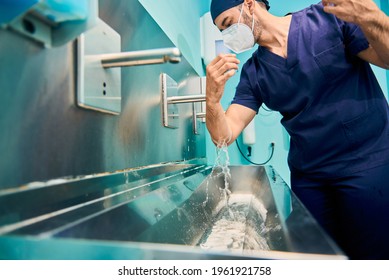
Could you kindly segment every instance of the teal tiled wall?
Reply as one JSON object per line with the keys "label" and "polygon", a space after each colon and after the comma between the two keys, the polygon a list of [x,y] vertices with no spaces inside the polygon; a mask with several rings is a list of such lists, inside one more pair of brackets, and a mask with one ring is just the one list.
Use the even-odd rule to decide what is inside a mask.
{"label": "teal tiled wall", "polygon": [[161,1],[149,0],[138,0],[159,25],[169,38],[181,51],[187,60],[199,75],[203,76],[204,72],[201,59],[200,34],[200,18],[205,12],[209,11],[209,6],[210,0],[202,0],[198,1],[188,0],[165,0]]}

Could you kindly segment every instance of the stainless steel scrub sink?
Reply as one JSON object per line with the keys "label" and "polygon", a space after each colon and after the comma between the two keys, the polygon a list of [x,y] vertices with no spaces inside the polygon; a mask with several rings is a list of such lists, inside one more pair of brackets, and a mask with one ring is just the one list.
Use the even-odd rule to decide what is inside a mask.
{"label": "stainless steel scrub sink", "polygon": [[[173,163],[64,181],[57,181],[52,184],[35,184],[0,193],[0,259],[183,259],[214,259],[255,258],[266,259],[345,258],[344,254],[322,230],[271,166],[230,166],[230,177],[207,165],[196,163]],[[226,189],[225,179],[229,184]]]}

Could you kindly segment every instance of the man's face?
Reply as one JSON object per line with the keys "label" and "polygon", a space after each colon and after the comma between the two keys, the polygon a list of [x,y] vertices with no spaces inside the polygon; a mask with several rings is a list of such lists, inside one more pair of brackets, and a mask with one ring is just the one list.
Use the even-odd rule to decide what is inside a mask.
{"label": "man's face", "polygon": [[[215,20],[215,24],[220,31],[222,31],[234,24],[239,22],[238,21],[241,13],[241,9],[244,9],[242,15],[240,22],[247,25],[251,29],[252,27],[253,15],[250,15],[247,7],[244,6],[244,3],[235,7],[229,9],[220,14]],[[261,24],[258,20],[254,18],[254,27],[253,34],[256,42],[261,37],[263,29]],[[262,8],[266,9],[265,7]]]}
{"label": "man's face", "polygon": [[240,7],[242,7],[242,5],[241,5],[234,7],[227,10],[222,13],[215,19],[215,23],[219,30],[222,31],[234,24],[237,23],[240,15]]}

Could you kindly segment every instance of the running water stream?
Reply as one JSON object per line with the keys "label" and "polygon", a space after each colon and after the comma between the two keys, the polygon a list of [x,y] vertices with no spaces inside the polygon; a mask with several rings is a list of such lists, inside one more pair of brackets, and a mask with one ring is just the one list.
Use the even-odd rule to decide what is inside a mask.
{"label": "running water stream", "polygon": [[225,143],[217,145],[217,150],[215,162],[211,172],[210,178],[206,182],[206,198],[203,204],[204,208],[209,200],[209,185],[210,179],[220,177],[224,177],[224,186],[218,188],[224,193],[225,203],[228,208],[228,199],[231,192],[229,188],[230,178],[231,180],[231,175],[229,167],[230,163],[227,144]]}
{"label": "running water stream", "polygon": [[[256,250],[270,250],[265,238],[260,234],[266,231],[264,223],[267,211],[263,205],[251,194],[235,194],[231,192],[230,186],[231,174],[229,166],[230,162],[227,145],[224,144],[217,147],[217,156],[210,177],[206,183],[206,198],[202,205],[205,207],[209,200],[209,182],[218,177],[223,178],[224,186],[217,186],[222,193],[224,198],[217,208],[220,210],[214,218],[212,227],[207,230],[201,238],[199,243],[200,247],[207,250],[209,249],[227,251],[232,251],[242,253],[245,249]],[[216,187],[214,184],[212,187]]]}

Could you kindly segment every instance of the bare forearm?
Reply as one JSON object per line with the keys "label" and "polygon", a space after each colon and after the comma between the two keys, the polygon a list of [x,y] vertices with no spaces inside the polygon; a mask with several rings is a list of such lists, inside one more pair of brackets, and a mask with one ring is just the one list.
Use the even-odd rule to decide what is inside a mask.
{"label": "bare forearm", "polygon": [[370,44],[381,61],[383,63],[387,66],[389,65],[389,17],[385,15],[374,2],[373,0],[323,0],[324,10],[329,13],[333,14],[344,21],[356,24],[361,28]]}
{"label": "bare forearm", "polygon": [[220,146],[225,145],[229,145],[232,141],[232,132],[226,116],[224,111],[220,103],[212,104],[207,102],[206,112],[206,122],[207,128],[215,145]]}
{"label": "bare forearm", "polygon": [[243,129],[253,118],[256,112],[253,110],[243,106],[235,104],[230,105],[227,111],[225,113],[221,105],[220,101],[223,95],[225,84],[229,78],[233,76],[238,68],[237,66],[240,62],[235,55],[229,54],[220,54],[206,68],[207,72],[206,97],[206,122],[207,128],[214,143],[218,146],[229,145],[236,139]]}
{"label": "bare forearm", "polygon": [[234,54],[220,54],[206,67],[206,122],[208,130],[214,143],[218,146],[227,145],[231,143],[232,139],[231,127],[227,120],[226,115],[220,103],[222,97],[224,92],[224,88],[227,80],[233,76],[238,68],[239,61]]}
{"label": "bare forearm", "polygon": [[370,44],[375,50],[383,62],[388,66],[389,64],[389,17],[385,15],[382,11],[377,8],[377,9],[368,14],[362,16],[358,24],[361,28]]}

